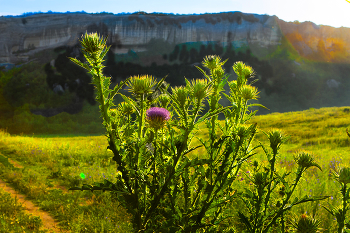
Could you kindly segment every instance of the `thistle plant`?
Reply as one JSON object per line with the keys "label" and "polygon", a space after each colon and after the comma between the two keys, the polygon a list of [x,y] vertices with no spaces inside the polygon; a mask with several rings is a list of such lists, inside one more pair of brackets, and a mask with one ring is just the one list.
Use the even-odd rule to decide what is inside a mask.
{"label": "thistle plant", "polygon": [[[252,147],[252,142],[257,129],[256,124],[248,125],[248,121],[256,112],[248,111],[251,106],[264,106],[256,104],[248,104],[249,100],[258,98],[256,88],[251,88],[247,81],[253,74],[253,69],[241,62],[235,63],[233,68],[237,75],[237,80],[228,82],[223,67],[224,62],[217,56],[207,56],[202,63],[209,73],[197,67],[204,74],[204,79],[190,81],[185,78],[186,86],[174,87],[169,91],[164,78],[159,81],[148,75],[131,77],[115,86],[113,90],[109,90],[110,78],[103,75],[103,58],[107,51],[106,40],[94,34],[86,34],[81,41],[82,50],[88,63],[83,63],[74,58],[70,60],[86,69],[92,76],[92,83],[96,86],[97,96],[109,146],[114,155],[113,159],[117,164],[117,168],[120,172],[115,183],[106,180],[102,183],[71,188],[70,190],[110,190],[122,206],[132,214],[135,232],[234,232],[233,226],[223,224],[231,216],[228,203],[234,200],[236,190],[233,183],[243,163],[255,154],[256,147]],[[209,132],[209,141],[196,137],[202,144],[194,147],[192,140],[197,134],[201,123],[205,124]],[[125,100],[114,109],[113,99],[118,94]],[[218,103],[224,95],[233,105],[224,107]],[[118,92],[125,84],[133,95],[127,96]],[[221,112],[226,118],[224,126],[219,125],[218,116]],[[230,95],[223,94],[225,83],[231,87]],[[197,149],[203,146],[207,154],[198,154]],[[209,110],[204,113],[205,101],[209,103]]]}
{"label": "thistle plant", "polygon": [[318,220],[306,215],[307,214],[302,214],[299,219],[296,219],[295,217],[294,221],[291,221],[291,225],[295,233],[315,233],[320,232],[319,229],[320,231],[319,225],[320,227],[321,222]]}
{"label": "thistle plant", "polygon": [[[268,233],[278,222],[281,233],[285,232],[285,213],[298,204],[320,200],[330,197],[328,196],[316,196],[311,198],[306,195],[300,198],[293,195],[295,190],[299,183],[305,171],[311,167],[316,167],[321,170],[321,167],[315,162],[312,154],[302,151],[296,154],[294,158],[295,162],[298,166],[291,183],[289,180],[290,172],[278,172],[276,168],[276,163],[281,145],[288,139],[281,130],[272,130],[266,134],[270,143],[270,150],[261,145],[267,157],[268,162],[267,166],[260,165],[255,161],[254,168],[253,178],[247,177],[253,185],[253,189],[247,189],[239,195],[246,207],[246,211],[239,211],[238,215],[242,223],[245,225],[247,232],[252,233]],[[308,231],[296,231],[299,232],[310,232]]]}
{"label": "thistle plant", "polygon": [[[335,168],[333,172],[332,171],[333,179],[336,181],[340,184],[340,191],[342,198],[342,203],[338,206],[337,207],[331,206],[329,207],[323,206],[328,212],[336,218],[338,226],[338,233],[346,232],[350,232],[349,231],[345,231],[346,229],[350,229],[350,222],[348,218],[346,216],[347,212],[349,209],[348,203],[350,199],[350,188],[348,185],[350,182],[350,167],[344,167],[340,168]],[[346,130],[348,137],[350,137],[348,130]]]}

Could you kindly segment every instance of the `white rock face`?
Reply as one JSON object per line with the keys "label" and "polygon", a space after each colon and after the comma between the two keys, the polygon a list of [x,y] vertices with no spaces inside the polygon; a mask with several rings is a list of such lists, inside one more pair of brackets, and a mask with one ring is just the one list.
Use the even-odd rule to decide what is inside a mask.
{"label": "white rock face", "polygon": [[171,44],[177,44],[189,42],[219,42],[224,46],[231,42],[235,47],[256,45],[252,47],[266,47],[280,44],[282,37],[287,34],[296,32],[302,34],[305,39],[318,38],[311,47],[300,43],[301,54],[308,54],[317,48],[319,38],[326,40],[329,37],[338,38],[347,43],[347,47],[350,51],[350,28],[334,28],[326,26],[318,26],[310,22],[296,24],[282,21],[275,16],[252,14],[246,14],[239,12],[228,12],[215,14],[193,15],[134,15],[82,14],[40,14],[24,17],[16,17],[10,18],[0,17],[0,63],[15,63],[19,61],[26,61],[30,55],[44,49],[53,48],[65,45],[74,46],[84,33],[100,31],[104,36],[108,35],[109,43],[117,43],[121,45],[113,49],[115,53],[127,53],[130,49],[136,52],[144,51],[147,43],[152,39],[160,39]]}
{"label": "white rock face", "polygon": [[[79,14],[40,14],[26,17],[10,18],[0,17],[0,63],[8,62],[13,63],[20,61],[26,60],[30,54],[49,48],[53,48],[64,45],[75,45],[81,37],[86,31],[90,32],[97,28],[103,28],[107,30],[110,42],[117,41],[123,46],[114,50],[116,53],[124,53],[130,49],[134,51],[143,51],[143,45],[147,44],[152,38],[161,39],[172,44],[178,44],[188,42],[202,42],[215,41],[226,45],[228,41],[246,45],[250,43],[257,43],[262,46],[274,45],[279,43],[282,35],[276,21],[277,17],[244,14],[238,12],[228,14],[233,19],[226,19],[220,14],[207,15],[205,20],[202,15],[171,15],[161,16],[139,15],[101,15]],[[206,20],[210,19],[217,20],[213,23],[207,23]]]}

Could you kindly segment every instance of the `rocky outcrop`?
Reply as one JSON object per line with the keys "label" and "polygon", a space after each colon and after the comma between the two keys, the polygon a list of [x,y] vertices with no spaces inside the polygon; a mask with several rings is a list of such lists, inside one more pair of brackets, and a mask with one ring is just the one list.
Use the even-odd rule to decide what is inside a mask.
{"label": "rocky outcrop", "polygon": [[153,39],[160,40],[174,45],[191,42],[217,42],[225,46],[230,42],[236,47],[255,45],[259,47],[266,47],[280,43],[283,36],[287,36],[287,38],[301,55],[307,56],[320,49],[320,41],[325,50],[333,51],[337,49],[350,51],[350,28],[337,28],[316,25],[311,22],[298,23],[286,22],[274,16],[251,14],[246,14],[239,12],[227,12],[227,13],[192,15],[152,14],[129,14],[123,15],[101,14],[40,14],[23,17],[0,17],[0,63],[14,63],[27,61],[30,56],[42,50],[64,46],[71,46],[77,44],[82,34],[86,32],[97,32],[108,37],[109,43],[116,45],[112,48],[116,54],[126,53],[131,50],[135,52],[140,52],[149,49],[145,45]]}
{"label": "rocky outcrop", "polygon": [[330,26],[317,25],[311,22],[305,22],[301,23],[297,22],[285,22],[282,20],[278,20],[278,26],[285,37],[294,47],[299,53],[301,55],[305,57],[322,61],[331,62],[344,62],[345,59],[349,61],[350,47],[350,28],[341,27],[339,28],[330,27]]}
{"label": "rocky outcrop", "polygon": [[160,39],[171,44],[177,44],[189,42],[202,42],[215,41],[221,43],[225,46],[229,43],[235,42],[235,46],[240,46],[254,43],[260,46],[265,46],[274,45],[279,43],[282,35],[277,22],[278,18],[274,16],[245,14],[238,12],[230,12],[228,13],[197,15],[104,15],[80,14],[40,14],[24,17],[11,17],[13,18],[0,17],[0,63],[15,63],[19,61],[26,61],[30,55],[44,49],[53,48],[65,45],[73,45],[77,43],[83,33],[97,31],[101,34],[109,36],[109,43],[118,45],[114,47],[114,53],[126,53],[131,49],[136,52],[145,50],[144,45],[148,43],[151,39]]}
{"label": "rocky outcrop", "polygon": [[110,44],[114,44],[113,50],[116,54],[125,53],[129,51],[139,52],[147,50],[145,45],[153,39],[161,40],[170,44],[178,44],[192,42],[219,42],[224,46],[231,42],[235,47],[254,45],[261,47],[279,44],[282,37],[286,35],[288,39],[299,53],[306,56],[320,49],[319,41],[323,40],[325,50],[343,49],[350,53],[350,28],[337,28],[316,25],[311,22],[298,23],[286,22],[274,16],[251,14],[246,14],[239,12],[228,12],[224,13],[195,15],[150,14],[127,14],[123,15],[101,14],[39,14],[23,17],[0,17],[0,63],[16,63],[20,61],[27,61],[30,56],[44,49],[75,45],[84,32],[98,32],[103,35],[108,36]]}

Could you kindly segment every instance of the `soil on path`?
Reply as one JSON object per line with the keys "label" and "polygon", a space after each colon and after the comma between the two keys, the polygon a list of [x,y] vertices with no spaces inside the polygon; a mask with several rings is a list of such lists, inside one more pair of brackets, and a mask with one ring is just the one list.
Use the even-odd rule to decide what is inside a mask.
{"label": "soil on path", "polygon": [[[0,179],[0,188],[5,189],[3,190],[11,194],[12,198],[17,198],[17,199],[22,205],[25,209],[25,212],[41,218],[43,225],[43,229],[40,230],[47,230],[50,232],[56,232],[54,233],[63,232],[68,232],[62,230],[58,227],[58,223],[54,218],[50,216],[50,214],[44,211],[39,209],[34,203],[27,199],[25,195],[18,193],[16,190],[9,186],[9,184],[5,182]],[[9,162],[13,164],[14,166],[18,168],[22,168],[23,167],[14,161],[9,159]]]}

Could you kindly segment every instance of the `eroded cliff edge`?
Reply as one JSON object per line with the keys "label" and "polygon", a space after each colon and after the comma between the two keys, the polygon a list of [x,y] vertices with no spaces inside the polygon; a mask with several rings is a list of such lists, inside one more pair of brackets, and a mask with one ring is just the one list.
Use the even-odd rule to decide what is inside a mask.
{"label": "eroded cliff edge", "polygon": [[16,17],[10,18],[0,17],[0,63],[16,63],[20,61],[27,61],[30,55],[42,50],[67,45],[71,46],[77,43],[83,33],[97,31],[109,38],[109,43],[118,45],[114,47],[114,53],[127,53],[129,49],[137,52],[146,50],[144,46],[152,39],[161,39],[171,44],[179,44],[189,42],[203,42],[214,41],[220,43],[224,46],[228,43],[235,43],[237,47],[244,45],[256,44],[262,47],[279,44],[283,33],[278,25],[279,21],[277,17],[264,15],[246,14],[239,12],[198,15],[139,15],[135,14],[127,15],[103,15],[81,14],[41,14],[24,17]]}

